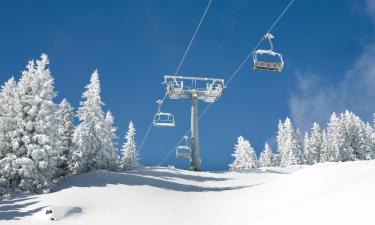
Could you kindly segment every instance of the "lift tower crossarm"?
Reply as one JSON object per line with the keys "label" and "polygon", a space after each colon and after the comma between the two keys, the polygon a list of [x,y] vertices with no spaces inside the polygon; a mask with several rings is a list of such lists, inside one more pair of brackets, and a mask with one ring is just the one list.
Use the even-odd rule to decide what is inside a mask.
{"label": "lift tower crossarm", "polygon": [[182,80],[193,80],[210,81],[219,81],[224,83],[224,79],[220,79],[204,77],[199,77],[183,76],[179,76],[166,75],[164,76],[164,80],[163,84],[167,82],[171,79]]}
{"label": "lift tower crossarm", "polygon": [[179,76],[170,76],[166,75],[168,76],[164,76],[164,81],[163,83],[166,87],[167,96],[171,99],[192,98],[192,93],[195,92],[198,100],[202,100],[209,103],[213,103],[219,99],[225,87],[223,79],[207,78],[201,77]]}

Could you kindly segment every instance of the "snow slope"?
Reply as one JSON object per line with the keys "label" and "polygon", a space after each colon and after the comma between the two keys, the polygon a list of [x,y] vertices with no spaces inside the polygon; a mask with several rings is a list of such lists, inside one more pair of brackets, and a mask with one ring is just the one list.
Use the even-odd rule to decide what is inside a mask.
{"label": "snow slope", "polygon": [[[42,195],[19,195],[0,200],[0,225],[25,224],[30,225],[55,224],[112,224],[175,224],[200,224],[204,225],[219,224],[327,224],[374,224],[375,218],[371,213],[375,208],[375,160],[340,163],[326,163],[300,168],[280,168],[254,169],[245,173],[233,172],[194,172],[156,167],[147,168],[138,171],[115,173],[104,171],[96,171],[73,177],[63,182],[56,192]],[[46,207],[52,208],[58,220],[51,222],[45,212]]]}

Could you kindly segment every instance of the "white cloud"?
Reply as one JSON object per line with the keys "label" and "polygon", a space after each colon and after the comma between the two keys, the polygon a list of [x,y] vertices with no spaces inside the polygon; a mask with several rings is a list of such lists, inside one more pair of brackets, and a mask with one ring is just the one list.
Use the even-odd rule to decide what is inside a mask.
{"label": "white cloud", "polygon": [[[292,95],[289,101],[289,105],[293,121],[304,131],[310,128],[314,121],[325,123],[332,112],[341,112],[348,109],[368,120],[372,118],[372,115],[375,111],[375,43],[365,46],[361,55],[347,71],[344,75],[342,80],[334,85],[324,86],[319,79],[319,75],[311,73],[306,73],[296,72],[295,74],[298,81],[298,91]],[[367,0],[366,12],[371,16],[375,24],[375,1]]]}
{"label": "white cloud", "polygon": [[373,0],[366,0],[366,11],[369,16],[373,19],[375,20],[375,1]]}

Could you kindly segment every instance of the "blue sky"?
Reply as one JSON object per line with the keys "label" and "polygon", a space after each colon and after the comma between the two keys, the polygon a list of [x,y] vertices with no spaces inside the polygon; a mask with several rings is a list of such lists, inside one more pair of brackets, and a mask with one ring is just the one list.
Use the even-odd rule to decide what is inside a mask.
{"label": "blue sky", "polygon": [[[118,128],[119,144],[122,144],[129,120],[133,120],[137,129],[137,140],[139,145],[156,109],[155,101],[163,96],[162,78],[166,74],[173,74],[208,1],[204,0],[184,1],[161,0],[125,1],[3,1],[0,10],[0,82],[4,82],[12,75],[18,78],[29,59],[37,58],[43,53],[48,54],[51,62],[50,67],[55,80],[58,93],[57,102],[66,97],[76,109],[93,69],[99,69],[102,85],[102,95],[106,110],[111,110],[115,118],[115,124]],[[312,121],[326,122],[332,111],[352,110],[367,121],[371,121],[375,106],[371,101],[375,95],[373,90],[375,69],[372,65],[375,58],[374,25],[375,19],[375,4],[370,1],[340,0],[325,1],[305,1],[297,0],[273,31],[275,49],[283,53],[286,64],[283,73],[256,72],[251,69],[251,62],[247,63],[228,87],[219,101],[214,104],[200,123],[202,168],[206,170],[225,170],[232,159],[230,155],[237,136],[242,135],[249,139],[258,153],[268,140],[275,151],[274,139],[278,121],[289,115],[302,130],[308,129]],[[232,73],[288,3],[288,0],[240,0],[232,1],[214,0],[179,74],[208,76],[227,79]],[[158,164],[172,148],[190,126],[190,102],[186,100],[168,100],[162,110],[175,113],[177,128],[152,129],[141,151],[142,162],[146,165]],[[185,169],[189,163],[185,160],[175,159],[173,155],[165,162]],[[200,103],[200,109],[205,108],[205,103]]]}

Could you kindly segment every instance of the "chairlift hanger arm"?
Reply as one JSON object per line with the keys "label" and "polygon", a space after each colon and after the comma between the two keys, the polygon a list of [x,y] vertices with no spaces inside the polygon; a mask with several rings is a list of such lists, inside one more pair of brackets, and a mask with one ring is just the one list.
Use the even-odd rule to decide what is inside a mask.
{"label": "chairlift hanger arm", "polygon": [[267,33],[266,35],[265,33],[264,39],[267,39],[270,45],[270,50],[273,51],[273,45],[272,40],[274,37],[271,33]]}
{"label": "chairlift hanger arm", "polygon": [[163,100],[158,99],[156,102],[158,106],[157,107],[157,111],[158,113],[161,112],[161,107],[163,103]]}

